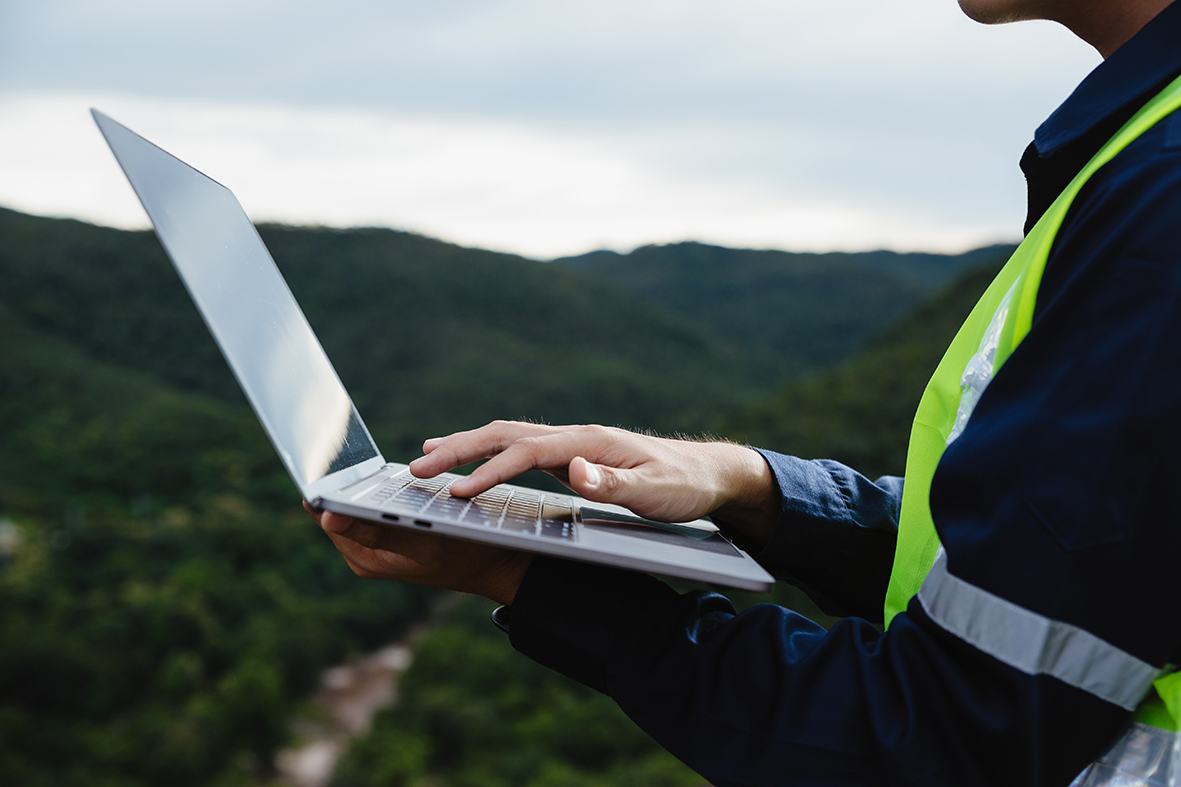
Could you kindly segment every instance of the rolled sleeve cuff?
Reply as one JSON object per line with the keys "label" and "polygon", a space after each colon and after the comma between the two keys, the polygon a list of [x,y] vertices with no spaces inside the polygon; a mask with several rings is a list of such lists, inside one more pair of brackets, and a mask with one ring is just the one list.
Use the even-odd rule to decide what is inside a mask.
{"label": "rolled sleeve cuff", "polygon": [[873,482],[840,463],[827,460],[806,460],[756,448],[768,463],[781,493],[781,515],[768,543],[759,546],[723,527],[725,533],[776,577],[801,587],[826,613],[839,616],[858,615],[873,620],[881,619],[881,607],[896,547],[897,527],[903,483],[902,478],[886,476]]}

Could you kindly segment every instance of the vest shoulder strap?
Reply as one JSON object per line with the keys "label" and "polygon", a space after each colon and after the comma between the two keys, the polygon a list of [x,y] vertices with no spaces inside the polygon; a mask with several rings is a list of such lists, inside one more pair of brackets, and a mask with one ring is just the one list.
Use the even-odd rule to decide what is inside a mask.
{"label": "vest shoulder strap", "polygon": [[[962,381],[964,370],[981,349],[981,341],[1003,303],[1007,308],[991,369],[995,375],[1031,328],[1039,285],[1054,240],[1076,196],[1094,173],[1155,124],[1181,106],[1181,78],[1177,79],[1136,113],[1089,162],[1046,211],[981,298],[953,340],[923,393],[913,424],[908,451],[898,541],[885,602],[885,619],[887,626],[918,591],[935,560],[939,544],[930,511],[929,498],[931,481],[953,430],[963,395]],[[1005,298],[1012,291],[1011,305]]]}

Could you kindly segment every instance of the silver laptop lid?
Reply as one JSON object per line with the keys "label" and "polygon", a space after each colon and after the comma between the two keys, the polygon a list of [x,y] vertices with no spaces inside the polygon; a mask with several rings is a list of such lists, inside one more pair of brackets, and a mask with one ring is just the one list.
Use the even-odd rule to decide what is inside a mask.
{"label": "silver laptop lid", "polygon": [[146,211],[160,239],[296,485],[307,501],[361,478],[385,463],[336,373],[249,218],[231,191],[94,109],[91,113]]}

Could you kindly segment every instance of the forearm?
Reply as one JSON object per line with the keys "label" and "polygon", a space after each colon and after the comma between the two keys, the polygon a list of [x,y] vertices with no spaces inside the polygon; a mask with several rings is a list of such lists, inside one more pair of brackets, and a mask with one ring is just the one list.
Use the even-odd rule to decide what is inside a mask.
{"label": "forearm", "polygon": [[586,500],[620,504],[640,515],[661,521],[678,522],[710,515],[735,540],[776,574],[805,588],[829,613],[879,618],[893,552],[901,484],[897,479],[884,479],[876,484],[834,462],[808,462],[723,441],[701,441],[661,438],[600,426],[553,426],[498,421],[477,429],[425,441],[424,456],[409,465],[415,476],[428,477],[485,456],[491,459],[449,488],[452,496],[473,496],[530,468],[548,471]]}
{"label": "forearm", "polygon": [[512,642],[524,654],[612,696],[640,727],[715,785],[854,784],[1065,784],[1099,753],[1127,718],[1127,712],[1049,678],[1028,676],[1003,664],[935,626],[915,604],[884,635],[860,619],[845,620],[828,632],[786,609],[762,604],[737,615],[723,596],[699,591],[681,596],[651,577],[545,559],[531,567],[512,610]]}

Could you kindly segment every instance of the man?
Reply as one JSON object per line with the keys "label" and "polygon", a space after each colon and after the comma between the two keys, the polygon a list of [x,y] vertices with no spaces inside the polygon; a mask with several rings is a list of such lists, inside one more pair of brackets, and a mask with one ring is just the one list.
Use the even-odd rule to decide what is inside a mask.
{"label": "man", "polygon": [[[710,515],[775,575],[803,586],[825,609],[850,616],[827,632],[788,610],[762,604],[737,615],[723,596],[700,591],[681,596],[651,577],[384,529],[325,513],[319,521],[356,573],[479,593],[508,606],[516,649],[613,697],[642,728],[715,785],[792,784],[1067,785],[1107,750],[1108,762],[1079,777],[1088,784],[1167,784],[1167,771],[1152,768],[1152,744],[1165,754],[1174,737],[1142,712],[1156,700],[1152,680],[1181,658],[1181,596],[1173,579],[1181,543],[1172,485],[1181,474],[1181,308],[1181,112],[1181,82],[1165,90],[1181,73],[1181,6],[1160,0],[960,0],[966,13],[984,23],[1039,18],[1062,22],[1107,58],[1039,130],[1021,162],[1029,183],[1028,240],[983,299],[938,369],[917,416],[905,483],[894,477],[872,482],[844,466],[722,444],[665,440],[605,428],[503,423],[428,441],[411,470],[424,477],[491,456],[451,493],[468,497],[531,468],[547,469],[588,500],[617,502],[645,516],[675,521]],[[1141,769],[1141,775],[1112,776],[1112,767]],[[890,623],[884,634],[866,621],[884,618]]]}

